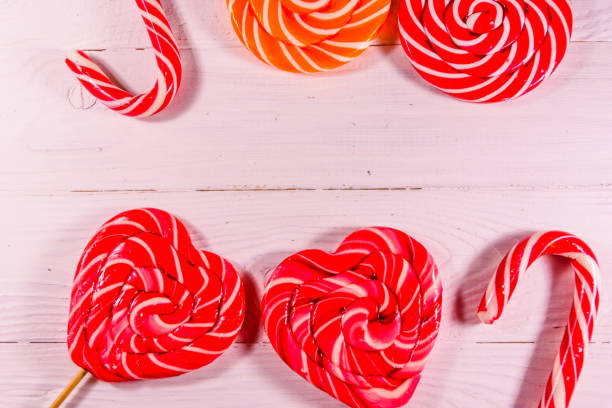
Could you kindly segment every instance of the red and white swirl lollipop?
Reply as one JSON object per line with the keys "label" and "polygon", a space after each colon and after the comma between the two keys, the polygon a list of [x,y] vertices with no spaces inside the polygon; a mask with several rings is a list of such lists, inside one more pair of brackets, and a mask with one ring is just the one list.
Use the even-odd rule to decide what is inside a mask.
{"label": "red and white swirl lollipop", "polygon": [[169,213],[155,209],[139,209],[121,213],[104,224],[88,244],[78,265],[72,292],[67,339],[70,356],[76,364],[99,379],[111,382],[175,376],[207,365],[228,349],[238,334],[244,319],[245,300],[242,282],[230,263],[216,254],[196,249],[182,223]]}
{"label": "red and white swirl lollipop", "polygon": [[155,84],[149,92],[133,95],[115,84],[104,72],[99,65],[94,62],[82,51],[72,51],[66,58],[65,62],[83,86],[97,99],[111,109],[127,116],[142,117],[152,116],[165,108],[175,97],[181,82],[182,70],[178,46],[159,0],[135,0],[145,25],[156,57],[157,71]]}
{"label": "red and white swirl lollipop", "polygon": [[457,98],[474,102],[496,102],[516,98],[530,91],[551,75],[565,55],[572,31],[572,12],[569,0],[400,0],[399,25],[401,42],[411,63],[423,78],[439,89]]}
{"label": "red and white swirl lollipop", "polygon": [[594,254],[587,244],[572,234],[556,231],[533,234],[513,247],[500,264],[495,275],[491,280],[478,310],[478,316],[483,323],[491,324],[499,318],[512,295],[519,279],[534,261],[545,255],[557,255],[570,258],[575,274],[575,284],[572,306],[567,327],[564,333],[559,352],[555,359],[552,371],[548,379],[545,390],[539,404],[539,408],[564,408],[568,407],[584,363],[591,338],[599,303],[599,267]]}
{"label": "red and white swirl lollipop", "polygon": [[388,228],[375,227],[358,231],[348,236],[334,253],[317,250],[308,250],[292,255],[276,267],[267,280],[262,305],[264,327],[273,346],[284,362],[309,382],[350,406],[362,408],[387,408],[401,406],[410,399],[419,381],[427,356],[433,348],[440,324],[442,290],[436,266],[431,256],[421,244],[402,232]]}

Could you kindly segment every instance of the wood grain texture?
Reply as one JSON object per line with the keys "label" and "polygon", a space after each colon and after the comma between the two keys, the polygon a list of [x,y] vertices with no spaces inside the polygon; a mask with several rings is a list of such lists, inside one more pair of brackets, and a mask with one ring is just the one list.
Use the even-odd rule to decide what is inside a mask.
{"label": "wood grain texture", "polygon": [[[608,185],[612,183],[612,163],[608,150],[592,148],[608,144],[612,125],[612,99],[609,91],[612,81],[612,42],[587,35],[601,42],[574,42],[558,71],[538,89],[513,103],[490,105],[463,104],[432,89],[413,71],[396,40],[384,40],[388,45],[372,47],[364,55],[336,72],[309,76],[289,74],[268,67],[251,56],[233,36],[222,0],[207,7],[197,2],[168,2],[183,46],[184,84],[174,104],[159,116],[144,122],[115,116],[85,93],[63,64],[64,52],[74,46],[104,50],[92,53],[129,89],[149,89],[154,72],[151,51],[133,49],[146,46],[144,29],[130,2],[108,1],[92,2],[70,1],[60,9],[51,2],[4,2],[4,25],[16,28],[0,40],[0,73],[4,93],[12,97],[0,99],[4,146],[0,153],[0,191],[47,191],[149,189],[155,190],[317,188],[397,188],[431,186],[527,186]],[[576,1],[578,37],[582,26],[592,31],[609,31],[612,3],[608,0]],[[16,27],[24,14],[38,16],[25,30]]]}
{"label": "wood grain texture", "polygon": [[234,263],[244,279],[249,300],[246,325],[235,347],[211,366],[174,379],[114,385],[88,380],[66,407],[245,407],[340,407],[338,403],[290,372],[275,355],[259,324],[259,301],[266,272],[289,254],[308,247],[332,250],[350,230],[370,225],[386,225],[405,230],[425,244],[439,264],[445,291],[442,330],[421,384],[409,406],[427,408],[525,408],[536,404],[557,349],[570,306],[572,282],[566,261],[540,260],[520,284],[503,318],[490,328],[477,323],[475,308],[495,267],[514,242],[537,229],[566,229],[589,242],[599,257],[603,274],[601,306],[591,351],[571,408],[610,406],[609,368],[612,361],[612,285],[607,273],[612,262],[609,234],[612,229],[612,2],[608,0],[574,0],[575,31],[568,55],[554,76],[529,95],[508,104],[478,105],[458,102],[431,89],[412,71],[397,40],[394,18],[390,19],[376,43],[364,55],[336,72],[310,76],[289,75],[261,64],[244,49],[231,30],[224,1],[162,0],[180,43],[185,73],[182,87],[173,106],[154,119],[139,121],[114,115],[83,92],[62,62],[66,50],[84,47],[130,90],[148,89],[153,79],[152,54],[133,2],[113,0],[45,2],[0,0],[0,23],[5,30],[0,38],[0,75],[4,97],[0,99],[0,227],[0,400],[3,406],[23,408],[47,406],[76,371],[66,352],[65,330],[72,276],[83,247],[99,225],[120,210],[153,205],[171,211],[185,221],[198,246],[220,253]]}
{"label": "wood grain texture", "polygon": [[[490,277],[506,251],[519,239],[536,230],[559,229],[571,231],[589,242],[599,257],[604,271],[612,262],[608,239],[612,224],[612,188],[540,191],[489,189],[465,191],[455,189],[410,191],[311,191],[132,193],[62,193],[50,195],[7,193],[1,195],[5,208],[11,209],[2,214],[3,235],[0,239],[0,257],[4,264],[0,294],[4,300],[0,312],[0,341],[65,342],[65,323],[72,277],[80,253],[99,225],[121,210],[146,206],[163,208],[177,215],[187,223],[198,247],[216,252],[230,260],[245,279],[249,293],[249,320],[240,341],[250,343],[264,340],[257,315],[265,274],[288,255],[301,249],[320,248],[332,251],[351,230],[371,225],[384,225],[401,229],[417,238],[431,251],[440,269],[445,292],[442,339],[480,342],[501,341],[537,341],[544,327],[551,336],[560,335],[568,315],[573,285],[566,262],[541,261],[517,289],[517,294],[504,317],[492,327],[477,324],[476,308]],[[611,305],[604,295],[594,340],[599,342],[612,341]],[[602,293],[612,289],[607,279]],[[18,212],[28,217],[14,217]]]}
{"label": "wood grain texture", "polygon": [[[15,1],[5,0],[0,2],[3,10],[0,21],[6,27],[18,27],[24,16],[29,16],[28,30],[8,30],[0,41],[0,45],[35,44],[57,48],[78,48],[93,49],[127,47],[131,48],[148,46],[149,42],[134,4],[128,1],[100,0],[85,2],[78,0],[63,0],[59,8],[57,2],[41,2],[37,0],[27,0]],[[181,47],[212,48],[242,47],[235,35],[231,27],[225,1],[215,1],[206,3],[196,0],[187,0],[175,1],[167,0],[162,2]],[[612,17],[612,6],[609,0],[573,0],[574,22],[573,41],[612,41],[612,28],[609,24]],[[398,0],[393,0],[391,17],[378,40],[379,44],[398,44],[395,23]]]}
{"label": "wood grain texture", "polygon": [[[608,185],[612,183],[612,161],[608,150],[593,147],[609,145],[611,123],[612,99],[607,91],[612,83],[612,43],[575,43],[560,69],[536,91],[512,103],[485,105],[462,103],[434,91],[415,76],[399,46],[375,47],[339,72],[318,76],[300,76],[279,72],[253,60],[242,48],[185,51],[185,80],[176,101],[168,110],[148,122],[116,116],[81,91],[62,62],[62,51],[18,49],[0,55],[5,75],[5,92],[13,97],[0,100],[0,119],[4,125],[4,145],[0,153],[0,190],[45,192],[83,190],[150,189],[154,190],[316,188],[396,188],[434,186],[527,186]],[[120,73],[119,77],[138,89],[148,88],[150,77],[141,73],[152,72],[148,53],[121,49],[97,54]],[[72,106],[91,106],[87,109],[76,109]]]}
{"label": "wood grain texture", "polygon": [[[187,408],[205,406],[220,408],[251,407],[257,408],[280,407],[303,408],[340,408],[344,405],[311,386],[285,366],[269,344],[244,345],[239,343],[212,364],[197,371],[176,378],[116,384],[102,383],[90,377],[85,379],[66,403],[65,408],[93,408],[110,406],[119,408],[146,407],[168,407]],[[548,366],[557,351],[557,344],[543,343],[536,348],[531,344],[481,344],[440,341],[430,359],[422,380],[408,407],[445,408],[485,407],[489,408],[530,407],[537,401],[548,374]],[[0,394],[4,405],[17,408],[39,407],[48,405],[77,370],[67,356],[65,344],[0,344],[0,360],[12,370],[0,370]],[[593,344],[589,361],[584,371],[583,380],[577,385],[573,407],[603,407],[602,402],[610,399],[610,391],[601,385],[600,376],[606,376],[609,370],[610,345]],[[531,368],[524,378],[527,367]]]}

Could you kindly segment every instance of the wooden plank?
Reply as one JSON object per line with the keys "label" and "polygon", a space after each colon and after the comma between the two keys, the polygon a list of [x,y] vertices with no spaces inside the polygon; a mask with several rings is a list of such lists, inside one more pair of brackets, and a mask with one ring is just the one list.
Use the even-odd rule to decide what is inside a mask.
{"label": "wooden plank", "polygon": [[[6,46],[30,44],[62,49],[71,49],[77,47],[91,49],[126,47],[145,47],[149,45],[148,39],[133,2],[122,2],[110,0],[90,2],[75,0],[63,0],[60,8],[56,3],[33,0],[22,0],[17,2],[3,1],[3,13],[0,17],[0,22],[5,28],[5,34],[0,40],[0,47]],[[221,0],[207,3],[195,0],[162,1],[174,31],[182,47],[210,48],[241,47],[231,27],[225,1]],[[574,14],[573,41],[612,41],[612,31],[609,22],[612,17],[612,4],[607,0],[572,0],[572,7]],[[396,12],[399,1],[395,0],[392,3],[392,13],[378,41],[385,44],[397,43]],[[28,18],[27,30],[22,29],[24,15]]]}
{"label": "wooden plank", "polygon": [[[276,71],[254,60],[241,48],[186,50],[184,85],[175,103],[157,118],[145,122],[117,116],[84,94],[63,65],[61,50],[16,46],[0,56],[4,92],[12,97],[0,100],[0,120],[3,124],[3,147],[0,152],[0,190],[34,192],[123,189],[184,190],[201,189],[354,188],[398,188],[432,186],[582,186],[612,184],[612,163],[608,149],[612,119],[612,98],[602,90],[611,87],[612,43],[574,43],[566,60],[555,75],[532,94],[508,104],[477,105],[458,102],[431,89],[410,69],[400,46],[373,47],[364,56],[338,72],[316,76],[299,76]],[[138,90],[150,86],[150,53],[122,49],[96,54],[113,68],[119,79]]]}
{"label": "wooden plank", "polygon": [[[183,376],[167,379],[116,384],[103,383],[89,377],[67,402],[66,408],[111,406],[119,408],[136,406],[159,407],[191,407],[205,405],[217,408],[244,407],[248,401],[248,407],[339,407],[344,406],[308,384],[283,364],[269,344],[247,345],[234,345],[228,352],[209,366]],[[541,342],[537,344],[475,344],[438,341],[413,398],[408,406],[427,408],[450,407],[487,407],[534,406],[539,398],[557,349],[556,344]],[[20,407],[47,406],[76,372],[63,344],[0,344],[0,394],[5,405]],[[577,387],[572,408],[596,407],[612,398],[612,388],[603,386],[601,379],[608,378],[612,344],[592,344],[582,378]]]}
{"label": "wooden plank", "polygon": [[568,316],[572,283],[566,263],[549,259],[538,262],[521,284],[503,319],[490,328],[477,323],[474,310],[494,267],[515,240],[535,230],[554,228],[570,230],[587,240],[598,254],[603,270],[603,297],[591,351],[572,408],[601,406],[612,398],[607,382],[612,351],[612,285],[605,272],[612,261],[608,235],[612,227],[612,161],[610,157],[612,32],[612,3],[608,0],[574,0],[575,30],[568,56],[554,76],[532,94],[512,103],[488,106],[459,103],[432,90],[411,70],[398,43],[394,18],[390,18],[379,39],[362,57],[334,73],[301,77],[270,69],[253,58],[236,39],[229,23],[224,1],[163,1],[181,46],[185,71],[183,86],[175,103],[159,117],[144,122],[113,115],[82,92],[62,62],[65,51],[75,47],[103,49],[92,54],[132,89],[146,89],[152,81],[151,49],[132,2],[66,0],[61,3],[24,0],[2,3],[0,22],[6,31],[0,40],[0,73],[5,97],[0,101],[3,146],[0,150],[0,300],[0,400],[8,407],[46,406],[75,372],[65,346],[65,328],[73,270],[85,243],[104,220],[123,209],[153,205],[172,211],[185,220],[198,246],[223,254],[236,265],[248,286],[247,325],[230,351],[211,366],[185,376],[158,381],[111,385],[89,380],[66,407],[201,406],[304,407],[340,407],[338,403],[289,372],[275,354],[261,329],[258,306],[266,272],[290,253],[310,247],[332,250],[350,230],[369,225],[390,225],[411,233],[429,248],[438,263],[445,288],[443,324],[439,341],[410,407],[532,407],[538,399]]}
{"label": "wooden plank", "polygon": [[[420,240],[432,253],[439,267],[445,289],[442,340],[452,342],[533,342],[544,336],[555,341],[561,336],[571,303],[572,279],[566,262],[540,261],[519,286],[514,300],[501,320],[491,327],[478,324],[475,311],[490,277],[506,251],[518,240],[536,230],[559,229],[571,231],[591,244],[605,270],[612,262],[609,233],[612,228],[612,188],[592,188],[542,191],[490,189],[469,190],[435,189],[416,191],[273,191],[251,192],[115,193],[0,194],[4,210],[0,216],[3,233],[0,239],[0,256],[3,272],[0,279],[0,342],[63,342],[74,268],[85,245],[100,224],[119,211],[144,206],[163,208],[177,215],[186,222],[199,247],[214,251],[229,259],[237,268],[247,283],[249,311],[246,327],[238,341],[249,343],[264,341],[258,307],[266,272],[292,253],[308,248],[331,250],[352,230],[372,225],[385,225],[403,230]],[[604,295],[594,339],[598,342],[612,341],[612,301]],[[603,293],[612,291],[612,281],[603,278]]]}

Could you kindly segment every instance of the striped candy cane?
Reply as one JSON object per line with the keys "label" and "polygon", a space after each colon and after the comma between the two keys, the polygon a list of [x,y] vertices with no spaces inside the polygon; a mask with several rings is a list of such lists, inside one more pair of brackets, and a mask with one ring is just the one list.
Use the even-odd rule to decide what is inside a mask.
{"label": "striped candy cane", "polygon": [[569,258],[575,273],[574,301],[571,309],[569,319],[558,354],[539,405],[540,408],[555,408],[568,407],[586,356],[591,337],[599,303],[599,266],[591,249],[581,240],[575,236],[564,232],[553,231],[535,234],[513,247],[498,267],[496,275],[491,280],[479,307],[478,314],[481,321],[489,325],[499,318],[512,295],[519,278],[535,260],[544,255],[558,255]]}
{"label": "striped candy cane", "polygon": [[155,85],[149,92],[133,95],[114,84],[112,80],[104,73],[100,66],[95,63],[82,51],[73,51],[68,54],[65,61],[68,66],[76,75],[81,84],[96,98],[111,109],[128,116],[139,117],[146,117],[154,115],[164,109],[174,98],[180,85],[182,71],[178,46],[170,27],[159,0],[135,0],[142,18],[146,26],[155,54],[157,65],[157,72]]}
{"label": "striped candy cane", "polygon": [[363,53],[373,40],[387,17],[390,7],[391,0],[227,0],[227,6],[230,12],[233,28],[244,45],[259,59],[280,69],[293,72],[317,72],[331,70],[345,64]]}

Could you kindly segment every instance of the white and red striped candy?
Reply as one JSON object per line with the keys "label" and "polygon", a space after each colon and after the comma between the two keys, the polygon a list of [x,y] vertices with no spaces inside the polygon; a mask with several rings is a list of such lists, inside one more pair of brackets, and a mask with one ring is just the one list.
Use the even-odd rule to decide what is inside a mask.
{"label": "white and red striped candy", "polygon": [[418,383],[428,355],[433,348],[440,324],[442,290],[436,266],[431,256],[421,244],[402,232],[388,228],[375,227],[354,232],[342,242],[336,252],[330,253],[319,250],[308,250],[292,255],[276,267],[267,280],[262,305],[264,327],[273,346],[282,359],[295,371],[308,381],[351,407],[360,408],[382,408],[399,407],[410,399]]}
{"label": "white and red striped candy", "polygon": [[350,61],[360,55],[373,41],[387,17],[390,7],[390,0],[227,0],[227,7],[230,12],[233,28],[244,45],[258,58],[268,64],[287,71],[304,73],[332,70]]}
{"label": "white and red striped candy", "polygon": [[552,371],[548,379],[545,390],[539,404],[539,408],[564,408],[568,407],[582,368],[589,347],[599,303],[599,266],[593,253],[586,243],[575,236],[564,232],[553,231],[535,234],[514,246],[498,267],[497,272],[490,282],[478,310],[478,316],[483,323],[491,324],[499,318],[513,293],[519,278],[535,260],[544,255],[559,255],[570,259],[575,273],[575,285],[572,304],[568,324],[564,333],[559,352],[555,359]]}
{"label": "white and red striped candy", "polygon": [[439,89],[457,98],[474,102],[495,102],[517,98],[536,87],[555,70],[565,54],[572,31],[572,12],[569,0],[400,0],[399,25],[401,42],[411,63],[423,78]]}
{"label": "white and red striped candy", "polygon": [[157,67],[156,80],[155,84],[149,92],[133,95],[115,84],[103,71],[99,66],[95,63],[82,51],[72,51],[66,58],[65,62],[83,86],[97,99],[111,109],[128,116],[139,117],[146,117],[154,115],[164,109],[175,97],[181,82],[182,70],[178,46],[170,27],[159,0],[135,0],[144,22],[155,53]]}
{"label": "white and red striped candy", "polygon": [[104,224],[88,244],[79,263],[73,285],[67,338],[70,355],[74,362],[101,380],[118,381],[174,376],[202,367],[218,357],[230,346],[240,330],[244,317],[245,300],[242,282],[230,263],[216,254],[195,249],[183,224],[170,214],[156,209],[139,209],[121,213]]}

